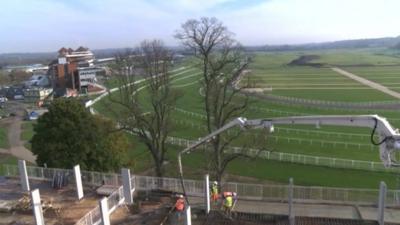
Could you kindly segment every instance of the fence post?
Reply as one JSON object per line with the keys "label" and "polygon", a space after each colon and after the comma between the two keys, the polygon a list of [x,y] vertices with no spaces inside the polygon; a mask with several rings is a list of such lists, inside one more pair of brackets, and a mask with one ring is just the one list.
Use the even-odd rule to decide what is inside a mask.
{"label": "fence post", "polygon": [[105,198],[101,199],[99,205],[100,203],[101,218],[102,224],[105,225],[110,225],[109,211],[108,206],[108,201],[107,197],[103,197]]}
{"label": "fence post", "polygon": [[186,209],[186,225],[191,225],[191,209],[189,205]]}
{"label": "fence post", "polygon": [[31,192],[32,207],[36,225],[44,225],[44,221],[42,208],[40,194],[39,189],[36,189]]}
{"label": "fence post", "polygon": [[130,170],[128,169],[122,168],[121,170],[123,182],[123,192],[126,204],[133,204],[132,188],[131,183],[131,177]]}
{"label": "fence post", "polygon": [[118,174],[114,174],[115,187],[116,186],[120,186],[119,179],[118,178]]}
{"label": "fence post", "polygon": [[206,210],[206,214],[209,214],[210,210],[210,191],[209,176],[207,173],[205,176],[205,196]]}
{"label": "fence post", "polygon": [[75,180],[77,193],[78,199],[79,200],[81,200],[83,197],[84,196],[82,183],[80,167],[79,165],[75,165],[73,168]]}
{"label": "fence post", "polygon": [[387,187],[385,183],[386,182],[381,181],[380,184],[379,196],[378,207],[378,216],[377,220],[379,224],[380,225],[384,225],[384,216],[385,206],[385,202]]}
{"label": "fence post", "polygon": [[4,167],[6,170],[6,174],[7,176],[11,176],[9,166],[8,165],[4,165]]}
{"label": "fence post", "polygon": [[91,179],[92,185],[95,185],[95,181],[94,174],[93,172],[89,173],[91,174]]}
{"label": "fence post", "polygon": [[44,169],[45,168],[40,168],[41,173],[41,177],[44,181],[45,180]]}
{"label": "fence post", "polygon": [[23,191],[30,191],[30,187],[29,182],[27,171],[26,164],[25,160],[18,160],[18,165],[20,178]]}
{"label": "fence post", "polygon": [[288,193],[289,213],[288,211],[289,216],[289,223],[290,225],[294,225],[295,223],[295,218],[293,208],[293,178],[290,178],[289,180]]}

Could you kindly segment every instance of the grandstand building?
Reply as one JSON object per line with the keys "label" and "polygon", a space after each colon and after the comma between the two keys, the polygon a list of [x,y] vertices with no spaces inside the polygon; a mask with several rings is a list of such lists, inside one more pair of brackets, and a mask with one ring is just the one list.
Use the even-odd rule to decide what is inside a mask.
{"label": "grandstand building", "polygon": [[58,52],[58,58],[49,65],[49,69],[48,73],[52,78],[52,83],[55,96],[75,96],[81,93],[85,93],[92,90],[95,90],[99,87],[96,84],[96,73],[102,70],[102,69],[95,66],[94,63],[95,58],[93,53],[89,49],[84,47],[80,47],[75,50],[68,48],[69,49],[62,47]]}

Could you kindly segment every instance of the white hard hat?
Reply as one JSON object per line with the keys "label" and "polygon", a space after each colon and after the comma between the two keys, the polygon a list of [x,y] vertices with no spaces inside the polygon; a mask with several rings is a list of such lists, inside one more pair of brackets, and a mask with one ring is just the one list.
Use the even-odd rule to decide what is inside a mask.
{"label": "white hard hat", "polygon": [[179,196],[178,194],[178,198],[183,198],[184,197],[181,193]]}
{"label": "white hard hat", "polygon": [[216,181],[214,181],[214,184],[217,185],[219,183]]}

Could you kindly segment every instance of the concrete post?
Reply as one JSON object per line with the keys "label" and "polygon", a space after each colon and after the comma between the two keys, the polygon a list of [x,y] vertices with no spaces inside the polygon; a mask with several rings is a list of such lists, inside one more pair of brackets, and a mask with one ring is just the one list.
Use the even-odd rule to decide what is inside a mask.
{"label": "concrete post", "polygon": [[211,206],[210,205],[210,188],[209,179],[209,175],[207,175],[209,174],[205,175],[205,198],[206,210],[206,214],[209,214]]}
{"label": "concrete post", "polygon": [[82,183],[80,167],[79,165],[75,165],[73,168],[75,180],[76,186],[76,188],[78,200],[81,200],[84,196]]}
{"label": "concrete post", "polygon": [[186,211],[186,225],[191,225],[191,210],[190,206],[187,206]]}
{"label": "concrete post", "polygon": [[130,170],[128,169],[122,168],[121,171],[123,182],[123,191],[126,205],[127,204],[133,204],[133,197],[132,192],[131,177]]}
{"label": "concrete post", "polygon": [[104,197],[104,198],[100,200],[100,206],[101,216],[101,220],[103,225],[110,225],[109,211],[108,206],[108,201],[107,197]]}
{"label": "concrete post", "polygon": [[36,189],[31,192],[32,207],[36,225],[44,225],[44,221],[42,208],[40,194],[39,189]]}
{"label": "concrete post", "polygon": [[25,160],[18,160],[18,164],[19,172],[20,176],[21,184],[23,191],[30,191],[30,188],[28,176],[26,167],[26,163]]}
{"label": "concrete post", "polygon": [[379,224],[380,225],[384,225],[384,216],[385,206],[385,202],[387,187],[385,183],[386,182],[381,181],[380,184],[379,198],[378,205],[378,216],[377,220]]}
{"label": "concrete post", "polygon": [[289,179],[288,194],[288,201],[289,209],[288,213],[289,219],[289,223],[290,225],[294,225],[295,223],[295,217],[293,207],[293,178],[291,178]]}

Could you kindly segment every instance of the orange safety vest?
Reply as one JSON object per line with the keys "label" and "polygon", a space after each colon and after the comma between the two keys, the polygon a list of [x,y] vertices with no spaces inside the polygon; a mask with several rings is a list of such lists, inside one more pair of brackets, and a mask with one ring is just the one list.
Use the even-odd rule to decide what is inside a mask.
{"label": "orange safety vest", "polygon": [[185,204],[183,199],[179,198],[181,199],[178,199],[175,205],[175,209],[178,211],[183,211],[184,209],[184,204]]}

